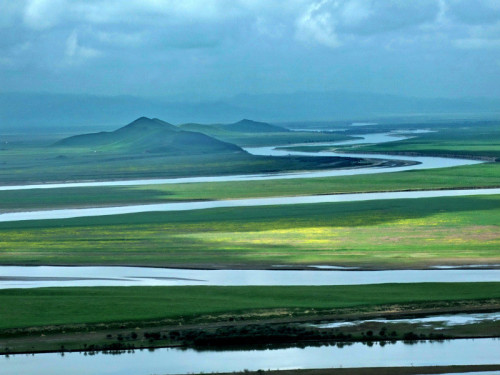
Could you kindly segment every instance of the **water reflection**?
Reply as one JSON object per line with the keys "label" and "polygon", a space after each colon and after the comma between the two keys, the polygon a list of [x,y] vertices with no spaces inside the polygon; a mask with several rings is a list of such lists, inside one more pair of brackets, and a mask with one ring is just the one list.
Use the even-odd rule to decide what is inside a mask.
{"label": "water reflection", "polygon": [[58,354],[37,354],[33,356],[12,355],[8,358],[0,358],[0,365],[2,369],[2,375],[24,375],[39,374],[41,368],[46,374],[59,375],[79,375],[99,373],[105,375],[117,375],[182,374],[192,373],[227,372],[250,370],[306,368],[373,367],[452,365],[474,365],[499,363],[500,341],[496,339],[476,339],[474,340],[456,340],[440,342],[418,342],[411,345],[401,342],[386,344],[374,343],[370,346],[359,343],[339,346],[335,345],[315,347],[225,351],[198,351],[191,349],[184,350],[168,348],[151,351],[147,350],[123,353],[119,355],[108,355],[101,353],[67,353],[62,357]]}

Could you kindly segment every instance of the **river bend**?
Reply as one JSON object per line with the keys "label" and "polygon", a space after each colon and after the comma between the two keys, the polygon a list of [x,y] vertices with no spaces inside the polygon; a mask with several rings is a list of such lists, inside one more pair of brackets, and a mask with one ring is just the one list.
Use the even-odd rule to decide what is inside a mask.
{"label": "river bend", "polygon": [[[410,164],[398,167],[370,167],[347,169],[338,169],[300,172],[290,172],[243,175],[213,176],[155,179],[135,180],[105,181],[32,184],[12,186],[0,186],[0,191],[17,190],[59,188],[109,186],[130,186],[164,184],[245,181],[290,179],[328,177],[383,173],[404,171],[409,170],[440,168],[478,164],[482,161],[456,158],[407,156],[380,154],[363,154],[328,152],[304,152],[283,150],[276,146],[271,147],[263,147],[245,148],[247,152],[255,155],[278,156],[296,155],[301,156],[322,156],[348,157],[406,161]],[[359,139],[341,142],[286,145],[288,147],[307,145],[319,145],[332,146],[362,144],[376,144],[402,140],[408,138],[394,133],[365,134]]]}

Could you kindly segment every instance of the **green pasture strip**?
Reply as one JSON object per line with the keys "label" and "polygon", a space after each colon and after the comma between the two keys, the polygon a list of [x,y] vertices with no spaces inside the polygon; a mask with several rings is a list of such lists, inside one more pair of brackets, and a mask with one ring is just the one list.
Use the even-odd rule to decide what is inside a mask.
{"label": "green pasture strip", "polygon": [[87,323],[104,323],[126,321],[143,321],[161,319],[182,319],[213,315],[222,315],[235,314],[249,313],[273,309],[288,309],[299,312],[309,309],[364,308],[393,304],[414,304],[425,305],[440,301],[488,300],[500,298],[500,283],[420,283],[416,284],[391,284],[344,286],[317,286],[215,287],[195,286],[173,287],[84,287],[0,290],[0,329]]}
{"label": "green pasture strip", "polygon": [[256,147],[282,145],[299,143],[322,142],[337,142],[359,138],[357,135],[350,136],[340,132],[332,133],[310,132],[297,132],[275,133],[243,133],[227,131],[217,132],[218,133],[208,132],[205,133],[214,137],[227,142],[236,144],[242,147]]}
{"label": "green pasture strip", "polygon": [[466,125],[454,124],[440,126],[437,132],[429,133],[417,134],[417,137],[395,142],[383,143],[375,145],[359,146],[355,146],[356,152],[367,152],[371,151],[384,152],[413,152],[421,154],[436,155],[459,155],[465,157],[481,157],[500,158],[500,125],[497,123],[488,123],[486,122]]}
{"label": "green pasture strip", "polygon": [[500,187],[500,163],[487,163],[485,164],[447,168],[365,175],[322,178],[255,181],[221,182],[133,186],[62,188],[7,191],[0,191],[0,210],[34,209],[66,207],[75,207],[166,202],[198,200],[213,200],[264,197],[327,194],[385,191],[438,189]]}
{"label": "green pasture strip", "polygon": [[416,267],[440,264],[465,264],[500,263],[500,195],[409,199],[255,207],[243,207],[173,212],[158,212],[52,220],[9,222],[0,223],[0,264],[117,264],[163,266],[182,266],[191,264],[205,266],[268,266],[276,264],[331,264],[376,267]]}

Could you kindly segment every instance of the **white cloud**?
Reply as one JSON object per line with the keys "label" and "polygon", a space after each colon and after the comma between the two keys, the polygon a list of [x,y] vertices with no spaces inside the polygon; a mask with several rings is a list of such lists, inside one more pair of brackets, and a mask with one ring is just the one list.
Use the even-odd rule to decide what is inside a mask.
{"label": "white cloud", "polygon": [[69,36],[66,41],[66,48],[65,53],[66,59],[66,63],[70,64],[70,65],[84,62],[89,59],[94,58],[100,55],[100,52],[97,50],[92,48],[81,46],[78,39],[78,34],[75,29]]}
{"label": "white cloud", "polygon": [[58,23],[64,12],[66,7],[66,2],[63,0],[29,0],[24,11],[24,23],[29,27],[36,30],[48,29]]}
{"label": "white cloud", "polygon": [[436,16],[435,23],[439,25],[443,25],[449,23],[448,14],[447,16],[448,10],[448,5],[446,1],[447,0],[438,0],[439,10]]}
{"label": "white cloud", "polygon": [[334,21],[332,15],[324,6],[330,2],[326,0],[324,0],[310,5],[307,10],[297,21],[297,30],[296,35],[299,40],[306,42],[312,41],[332,48],[340,47],[341,44],[335,31]]}
{"label": "white cloud", "polygon": [[225,18],[230,18],[239,15],[244,14],[246,6],[240,1],[226,0],[207,0],[203,1],[197,0],[129,0],[125,1],[119,0],[109,0],[102,2],[98,2],[76,1],[71,5],[77,14],[88,22],[95,23],[121,23],[125,18],[128,22],[139,23],[150,23],[155,20],[161,20],[164,22],[174,22],[179,21],[183,22],[196,20],[201,21],[212,21]]}
{"label": "white cloud", "polygon": [[372,15],[373,11],[369,6],[369,2],[357,0],[349,1],[344,5],[341,11],[341,16],[344,23],[350,25],[359,25],[368,18]]}

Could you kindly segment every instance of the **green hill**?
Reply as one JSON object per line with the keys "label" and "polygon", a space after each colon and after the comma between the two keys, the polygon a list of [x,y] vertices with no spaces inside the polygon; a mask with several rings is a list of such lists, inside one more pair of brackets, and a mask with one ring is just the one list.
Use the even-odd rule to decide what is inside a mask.
{"label": "green hill", "polygon": [[54,146],[67,147],[92,148],[101,151],[121,151],[129,153],[157,153],[177,155],[187,154],[191,155],[213,153],[245,153],[242,149],[235,145],[218,140],[205,134],[183,130],[171,124],[158,119],[150,119],[146,117],[141,117],[129,124],[112,132],[103,132],[79,135],[63,139],[57,142]]}
{"label": "green hill", "polygon": [[254,121],[252,120],[244,119],[235,123],[227,124],[219,124],[209,125],[193,123],[187,123],[181,125],[178,127],[184,130],[201,132],[206,134],[221,135],[232,133],[245,133],[249,134],[254,133],[278,133],[289,132],[290,130],[282,127],[263,122]]}
{"label": "green hill", "polygon": [[212,125],[193,123],[188,123],[180,125],[179,124],[179,128],[186,131],[198,132],[211,135],[223,134],[227,133],[227,131],[222,129],[222,128],[217,125]]}
{"label": "green hill", "polygon": [[243,147],[258,147],[263,146],[286,145],[297,143],[316,142],[331,142],[351,139],[343,134],[336,133],[302,132],[292,131],[286,128],[266,123],[245,119],[243,120],[229,124],[212,124],[186,123],[178,126],[178,128],[187,131],[199,132],[226,142]]}
{"label": "green hill", "polygon": [[223,129],[234,132],[251,133],[270,133],[289,132],[289,130],[285,128],[267,123],[254,121],[252,120],[244,119],[240,121],[235,123],[219,126]]}

